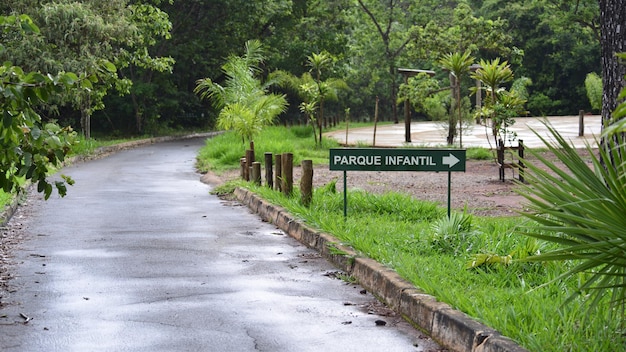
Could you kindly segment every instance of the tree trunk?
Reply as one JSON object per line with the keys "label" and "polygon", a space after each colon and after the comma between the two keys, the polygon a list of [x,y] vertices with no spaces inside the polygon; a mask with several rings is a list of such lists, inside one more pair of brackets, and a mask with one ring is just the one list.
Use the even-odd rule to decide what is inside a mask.
{"label": "tree trunk", "polygon": [[395,77],[397,73],[397,71],[395,67],[395,63],[393,63],[393,59],[391,57],[392,63],[389,68],[390,76],[391,92],[392,113],[392,117],[395,125],[399,123],[398,117],[397,100],[397,90]]}
{"label": "tree trunk", "polygon": [[89,95],[86,100],[87,100],[87,103],[83,102],[80,107],[81,119],[81,125],[83,134],[86,140],[89,140],[91,137],[90,133],[91,129],[91,115],[90,108],[89,110],[91,100]]}
{"label": "tree trunk", "polygon": [[323,123],[324,115],[324,100],[323,97],[320,101],[319,117],[317,122],[319,135],[319,144],[321,147],[322,143]]}
{"label": "tree trunk", "polygon": [[[599,0],[600,13],[601,41],[602,78],[603,82],[602,121],[604,127],[611,119],[612,113],[619,103],[617,99],[620,92],[625,86],[624,76],[626,75],[626,67],[614,54],[626,51],[626,0]],[[602,144],[605,145],[607,141],[602,140]],[[624,134],[620,137],[624,140]]]}

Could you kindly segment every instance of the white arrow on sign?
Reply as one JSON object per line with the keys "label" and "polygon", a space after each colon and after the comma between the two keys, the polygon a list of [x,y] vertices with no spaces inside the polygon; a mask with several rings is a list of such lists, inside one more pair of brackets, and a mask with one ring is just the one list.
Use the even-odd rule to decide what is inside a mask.
{"label": "white arrow on sign", "polygon": [[459,162],[460,160],[451,153],[450,152],[449,156],[444,156],[442,159],[442,164],[445,165],[449,165],[449,168],[451,168]]}

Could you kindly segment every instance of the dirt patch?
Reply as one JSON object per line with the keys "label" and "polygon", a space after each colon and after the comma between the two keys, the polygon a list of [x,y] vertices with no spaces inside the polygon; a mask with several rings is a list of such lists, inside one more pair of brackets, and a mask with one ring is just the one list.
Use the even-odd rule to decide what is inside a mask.
{"label": "dirt patch", "polygon": [[[515,216],[525,209],[527,202],[525,198],[517,193],[519,173],[517,169],[505,169],[505,181],[499,180],[499,167],[494,160],[466,160],[466,172],[452,172],[451,177],[451,205],[452,209],[482,216]],[[399,192],[408,194],[417,199],[435,202],[446,208],[448,195],[448,172],[388,172],[348,171],[347,176],[348,189],[358,189],[378,194],[389,192]],[[313,179],[314,187],[319,187],[336,180],[338,192],[343,190],[343,171],[330,171],[327,165],[317,165],[314,169],[314,175]],[[238,178],[240,174],[239,170],[232,170],[219,175],[209,173],[202,176],[204,182],[215,185],[230,180]],[[294,167],[294,188],[297,192],[297,185],[301,176],[301,171],[300,167]],[[543,152],[541,156],[557,164],[555,157],[547,152]],[[588,155],[586,149],[579,149],[579,154],[588,160]],[[540,164],[532,157],[528,157],[529,161],[536,165]]]}
{"label": "dirt patch", "polygon": [[[514,191],[517,186],[513,179],[518,177],[517,171],[508,168],[504,182],[500,181],[498,167],[493,161],[480,161],[468,160],[466,166],[466,172],[454,172],[451,176],[451,208],[461,211],[466,208],[471,214],[490,216],[499,216],[516,215],[518,211],[522,210],[524,198]],[[407,193],[417,199],[435,202],[443,206],[447,206],[448,178],[448,173],[422,172],[396,172],[352,171],[347,173],[347,179],[348,189],[358,189],[378,194],[389,192],[396,192]],[[337,181],[337,191],[343,190],[343,171],[330,171],[326,165],[319,165],[314,168],[313,187],[320,187],[333,181]],[[208,173],[202,176],[202,181],[214,185],[239,177],[239,170],[234,170],[218,175]],[[294,167],[294,183],[298,184],[301,174],[300,167]]]}
{"label": "dirt patch", "polygon": [[8,222],[5,226],[0,227],[0,308],[9,302],[4,299],[11,290],[10,281],[13,277],[13,275],[9,269],[16,263],[13,254],[14,250],[22,243],[24,235],[23,226],[21,221],[23,216],[20,208],[13,216],[12,221]]}

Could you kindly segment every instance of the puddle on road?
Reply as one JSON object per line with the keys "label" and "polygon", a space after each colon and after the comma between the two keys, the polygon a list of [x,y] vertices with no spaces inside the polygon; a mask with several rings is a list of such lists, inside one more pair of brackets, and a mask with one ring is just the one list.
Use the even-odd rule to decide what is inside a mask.
{"label": "puddle on road", "polygon": [[83,249],[79,250],[77,249],[75,250],[67,250],[56,252],[57,255],[72,257],[91,258],[111,258],[122,257],[126,255],[125,253],[121,252],[110,251],[102,249]]}

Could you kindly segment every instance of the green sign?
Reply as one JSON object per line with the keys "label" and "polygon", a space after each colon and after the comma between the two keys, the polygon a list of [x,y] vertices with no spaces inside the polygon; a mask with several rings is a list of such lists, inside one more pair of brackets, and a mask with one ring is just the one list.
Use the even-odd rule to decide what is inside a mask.
{"label": "green sign", "polygon": [[466,165],[466,151],[458,149],[394,149],[372,148],[347,148],[345,149],[330,149],[330,170],[357,171],[432,171],[436,172],[443,171],[465,171]]}

